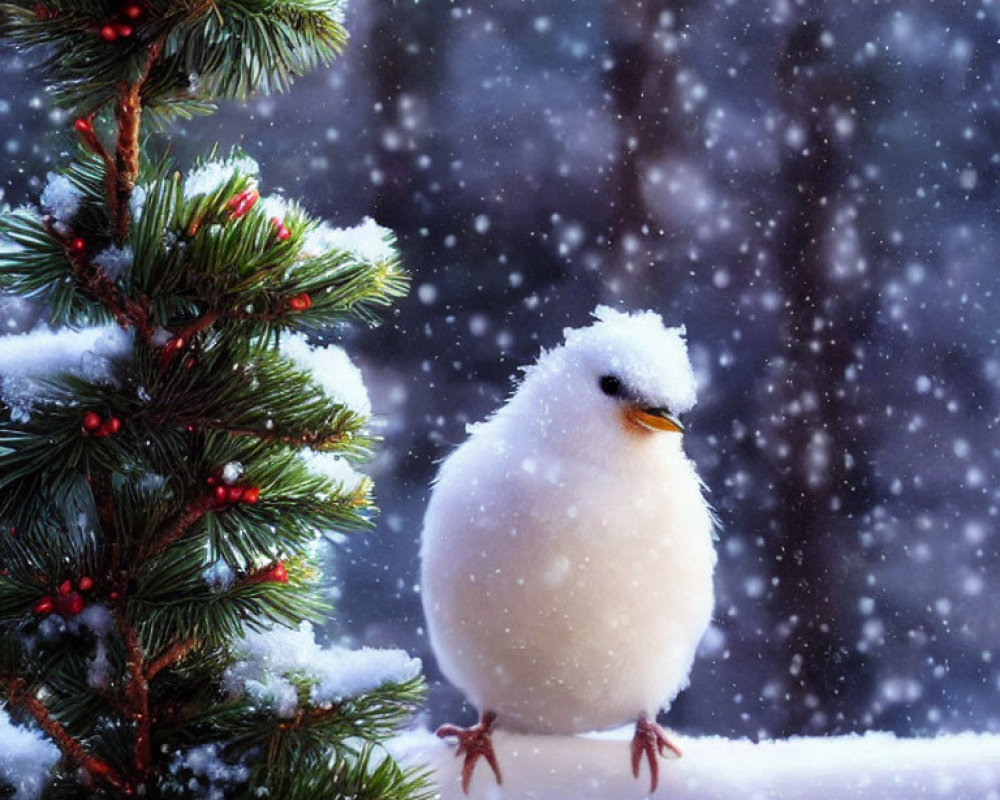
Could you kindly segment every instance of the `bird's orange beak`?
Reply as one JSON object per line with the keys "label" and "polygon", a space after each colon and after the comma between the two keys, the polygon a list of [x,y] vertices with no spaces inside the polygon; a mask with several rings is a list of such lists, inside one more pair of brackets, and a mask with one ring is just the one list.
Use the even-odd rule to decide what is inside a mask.
{"label": "bird's orange beak", "polygon": [[684,427],[678,418],[667,409],[651,407],[631,407],[626,410],[625,415],[629,422],[649,431],[666,431],[684,433]]}

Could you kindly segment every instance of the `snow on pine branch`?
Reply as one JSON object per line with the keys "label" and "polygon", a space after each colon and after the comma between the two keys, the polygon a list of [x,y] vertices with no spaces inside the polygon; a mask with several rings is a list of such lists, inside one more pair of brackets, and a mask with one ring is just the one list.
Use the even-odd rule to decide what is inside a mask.
{"label": "snow on pine branch", "polygon": [[82,199],[82,192],[64,175],[50,171],[47,176],[47,182],[40,196],[39,201],[43,209],[49,213],[56,221],[67,223],[74,217],[79,209]]}
{"label": "snow on pine branch", "polygon": [[351,228],[335,228],[324,222],[306,235],[301,252],[304,257],[315,257],[334,251],[346,252],[358,261],[372,263],[388,261],[395,257],[392,232],[369,217],[365,217],[360,224]]}
{"label": "snow on pine branch", "polygon": [[407,733],[392,742],[391,752],[406,765],[429,764],[440,789],[439,800],[639,800],[646,797],[652,800],[817,800],[916,800],[923,797],[944,800],[1000,800],[1000,734],[966,733],[919,739],[902,739],[885,732],[833,737],[802,737],[785,740],[753,742],[745,739],[671,737],[685,754],[679,759],[661,759],[659,788],[650,796],[648,767],[644,764],[638,780],[632,776],[629,757],[630,728],[597,737],[522,735],[497,732],[493,739],[504,783],[498,788],[485,761],[477,766],[467,798],[459,786],[460,759],[455,758],[455,749],[425,730]]}
{"label": "snow on pine branch", "polygon": [[355,492],[365,479],[365,475],[357,471],[347,460],[331,453],[304,449],[298,452],[299,457],[310,471],[330,480],[332,483],[341,485],[346,492]]}
{"label": "snow on pine branch", "polygon": [[297,368],[308,373],[321,387],[328,398],[334,403],[343,405],[359,415],[367,417],[371,412],[371,405],[359,368],[353,364],[343,348],[336,345],[318,346],[310,345],[304,334],[288,334],[282,337],[280,349],[282,355],[292,360]]}
{"label": "snow on pine branch", "polygon": [[38,732],[12,724],[6,712],[0,707],[0,785],[6,784],[14,788],[13,800],[35,800],[39,798],[49,779],[50,771],[60,757],[59,749]]}
{"label": "snow on pine branch", "polygon": [[256,178],[260,171],[259,165],[255,159],[245,155],[237,155],[228,158],[208,161],[188,173],[184,182],[183,197],[185,201],[189,201],[195,197],[208,194],[218,190],[232,180],[238,173]]}
{"label": "snow on pine branch", "polygon": [[29,420],[33,403],[45,395],[44,381],[66,373],[94,383],[111,384],[111,362],[131,351],[132,334],[116,326],[95,326],[76,330],[66,329],[52,330],[44,328],[25,334],[0,337],[0,399],[11,408],[12,418],[21,421]]}
{"label": "snow on pine branch", "polygon": [[316,642],[311,624],[304,622],[297,628],[277,627],[263,631],[249,633],[238,646],[239,661],[226,670],[223,687],[233,696],[245,695],[284,718],[293,717],[298,709],[299,698],[298,687],[305,681],[309,686],[309,702],[317,706],[325,706],[366,693],[387,684],[404,682],[418,676],[422,663],[401,650],[364,648],[359,650],[322,646]]}

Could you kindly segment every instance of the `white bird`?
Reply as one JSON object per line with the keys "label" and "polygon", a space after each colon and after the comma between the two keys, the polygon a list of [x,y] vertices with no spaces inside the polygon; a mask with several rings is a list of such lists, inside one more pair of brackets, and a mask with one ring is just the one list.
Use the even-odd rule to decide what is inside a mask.
{"label": "white bird", "polygon": [[485,757],[502,782],[490,737],[494,725],[522,733],[571,734],[637,723],[630,756],[636,778],[644,755],[649,764],[653,792],[658,774],[657,752],[678,751],[654,718],[686,686],[698,643],[709,623],[713,607],[714,517],[694,467],[682,450],[680,415],[695,404],[695,383],[682,328],[666,328],[655,312],[628,314],[600,306],[590,327],[565,330],[565,345],[541,354],[507,403],[485,422],[471,427],[469,438],[442,463],[425,516],[422,540],[422,596],[430,640],[441,670],[482,713],[480,724],[468,729],[442,725],[437,735],[458,737],[466,792],[478,757]]}

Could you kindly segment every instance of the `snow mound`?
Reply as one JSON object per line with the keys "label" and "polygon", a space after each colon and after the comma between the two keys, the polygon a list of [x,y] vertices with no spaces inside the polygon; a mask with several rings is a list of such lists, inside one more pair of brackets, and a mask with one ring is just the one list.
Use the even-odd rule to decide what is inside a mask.
{"label": "snow mound", "polygon": [[1000,800],[1000,734],[963,733],[928,739],[900,739],[889,733],[752,742],[744,739],[672,737],[685,754],[679,759],[660,759],[660,787],[650,796],[648,767],[644,764],[638,780],[632,777],[629,756],[630,728],[600,738],[494,734],[494,744],[505,783],[498,788],[486,763],[477,765],[467,799],[459,786],[460,759],[454,757],[454,746],[442,742],[427,731],[414,731],[394,740],[391,750],[405,765],[430,764],[440,789],[439,800],[542,800],[658,800],[817,800],[915,800],[920,797],[953,800]]}

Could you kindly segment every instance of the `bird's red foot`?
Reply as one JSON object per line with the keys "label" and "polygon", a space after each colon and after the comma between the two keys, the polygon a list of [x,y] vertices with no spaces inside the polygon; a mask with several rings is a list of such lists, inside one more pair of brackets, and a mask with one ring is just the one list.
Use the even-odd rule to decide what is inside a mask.
{"label": "bird's red foot", "polygon": [[640,770],[641,761],[644,754],[649,765],[651,775],[650,784],[650,793],[654,792],[658,786],[659,768],[657,753],[664,756],[666,750],[670,750],[677,758],[682,755],[681,751],[668,737],[665,730],[654,721],[650,721],[644,714],[637,722],[634,735],[631,745],[631,758],[633,775],[638,779]]}
{"label": "bird's red foot", "polygon": [[462,728],[451,725],[443,725],[437,729],[436,735],[441,738],[455,736],[458,740],[457,756],[465,756],[461,772],[463,793],[467,794],[476,763],[480,757],[485,758],[495,774],[497,784],[502,784],[502,777],[492,743],[491,734],[498,715],[494,711],[485,710],[482,715],[480,722],[471,728]]}

